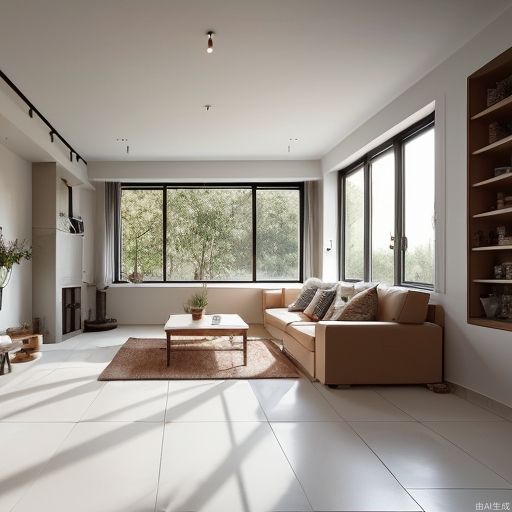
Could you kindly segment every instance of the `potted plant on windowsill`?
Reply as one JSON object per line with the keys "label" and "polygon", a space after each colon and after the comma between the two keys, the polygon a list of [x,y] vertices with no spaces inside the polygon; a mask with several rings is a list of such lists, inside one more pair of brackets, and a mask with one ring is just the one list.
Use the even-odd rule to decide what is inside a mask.
{"label": "potted plant on windowsill", "polygon": [[8,283],[12,273],[12,268],[14,264],[19,264],[22,259],[30,259],[32,255],[31,249],[27,245],[26,240],[20,241],[16,239],[13,241],[7,241],[0,232],[0,310],[2,306],[2,295],[3,289]]}
{"label": "potted plant on windowsill", "polygon": [[205,309],[208,304],[207,285],[203,283],[203,287],[201,291],[193,295],[184,306],[184,310],[192,315],[192,320],[200,320],[203,316]]}

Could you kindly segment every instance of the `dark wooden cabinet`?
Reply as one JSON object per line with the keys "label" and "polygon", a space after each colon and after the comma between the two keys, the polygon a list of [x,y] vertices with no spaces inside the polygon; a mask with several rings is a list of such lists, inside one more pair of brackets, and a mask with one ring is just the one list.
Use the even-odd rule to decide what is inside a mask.
{"label": "dark wooden cabinet", "polygon": [[81,288],[79,287],[62,288],[62,334],[64,335],[81,329]]}

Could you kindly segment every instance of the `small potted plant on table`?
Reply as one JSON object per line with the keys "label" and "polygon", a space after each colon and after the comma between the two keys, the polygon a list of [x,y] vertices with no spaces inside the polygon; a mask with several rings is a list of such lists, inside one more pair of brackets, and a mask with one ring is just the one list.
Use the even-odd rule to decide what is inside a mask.
{"label": "small potted plant on table", "polygon": [[201,291],[193,295],[184,306],[185,311],[191,314],[193,320],[200,320],[203,316],[205,309],[208,304],[207,285],[203,283],[203,287]]}

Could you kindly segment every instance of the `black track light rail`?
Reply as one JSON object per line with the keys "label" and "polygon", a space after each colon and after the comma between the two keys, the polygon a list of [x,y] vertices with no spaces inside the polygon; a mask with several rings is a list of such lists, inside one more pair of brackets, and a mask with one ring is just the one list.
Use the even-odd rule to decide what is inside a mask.
{"label": "black track light rail", "polygon": [[73,155],[75,155],[77,163],[81,160],[87,166],[87,161],[76,151],[52,125],[46,118],[32,103],[14,83],[9,78],[1,69],[0,72],[0,76],[9,86],[25,103],[29,109],[28,114],[32,119],[35,113],[50,130],[49,134],[51,142],[53,143],[56,137],[70,150],[70,160],[73,161]]}

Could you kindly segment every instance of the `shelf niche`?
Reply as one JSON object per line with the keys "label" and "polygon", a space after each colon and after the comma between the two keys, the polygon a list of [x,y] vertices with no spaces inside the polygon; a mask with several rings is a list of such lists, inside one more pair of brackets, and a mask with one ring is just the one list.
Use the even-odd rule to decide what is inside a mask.
{"label": "shelf niche", "polygon": [[479,231],[486,237],[499,226],[506,226],[508,236],[512,236],[512,208],[497,209],[497,193],[502,191],[505,195],[512,195],[512,172],[495,177],[494,172],[495,167],[508,167],[512,165],[512,135],[506,135],[496,141],[489,141],[489,125],[494,122],[505,123],[512,123],[512,94],[491,105],[487,105],[487,89],[496,88],[496,83],[505,79],[512,75],[512,48],[509,49],[469,76],[467,80],[468,93],[467,122],[467,154],[468,158],[467,181],[467,227],[468,231],[467,242],[468,273],[467,320],[469,324],[490,328],[512,331],[512,321],[495,318],[486,318],[479,298],[495,292],[499,295],[503,293],[512,294],[512,280],[486,278],[494,275],[494,266],[507,262],[512,262],[512,246],[486,245],[479,247],[475,237]]}

